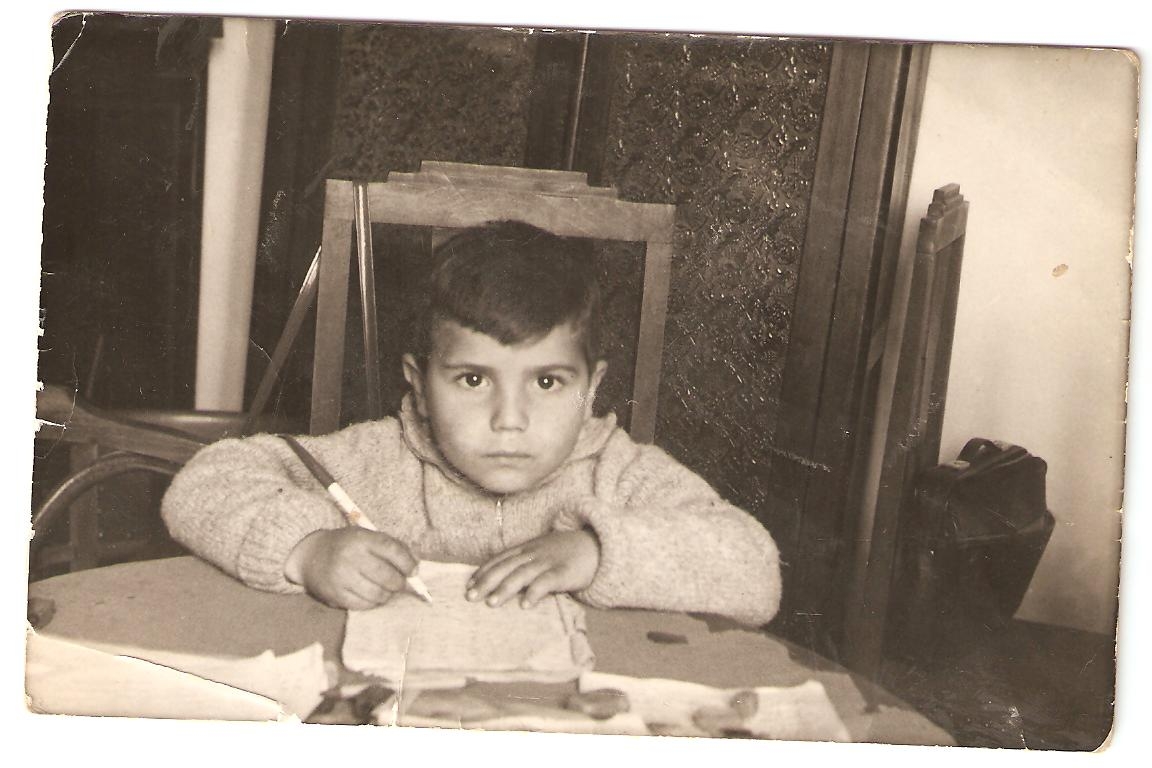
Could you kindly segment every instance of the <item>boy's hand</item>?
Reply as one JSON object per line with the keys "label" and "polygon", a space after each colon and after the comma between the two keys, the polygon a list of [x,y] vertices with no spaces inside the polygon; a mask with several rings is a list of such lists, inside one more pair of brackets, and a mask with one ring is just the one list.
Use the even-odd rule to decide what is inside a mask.
{"label": "boy's hand", "polygon": [[406,577],[418,564],[406,545],[386,534],[354,527],[313,532],[300,541],[290,554],[285,569],[286,579],[302,586],[313,596],[332,607],[359,610],[367,609],[386,603],[394,593],[404,589]]}
{"label": "boy's hand", "polygon": [[523,591],[521,606],[531,608],[550,593],[580,591],[590,585],[598,569],[600,554],[598,539],[588,530],[549,533],[506,551],[477,569],[468,584],[466,596],[469,601],[485,600],[492,607],[501,605],[513,596]]}

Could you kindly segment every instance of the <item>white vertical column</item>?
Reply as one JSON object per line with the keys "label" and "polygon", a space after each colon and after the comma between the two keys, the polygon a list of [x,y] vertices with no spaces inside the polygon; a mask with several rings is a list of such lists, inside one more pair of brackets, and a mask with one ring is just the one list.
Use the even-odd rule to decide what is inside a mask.
{"label": "white vertical column", "polygon": [[271,20],[224,18],[222,38],[213,39],[208,66],[204,184],[195,400],[196,409],[242,411],[243,395],[259,222],[276,22]]}

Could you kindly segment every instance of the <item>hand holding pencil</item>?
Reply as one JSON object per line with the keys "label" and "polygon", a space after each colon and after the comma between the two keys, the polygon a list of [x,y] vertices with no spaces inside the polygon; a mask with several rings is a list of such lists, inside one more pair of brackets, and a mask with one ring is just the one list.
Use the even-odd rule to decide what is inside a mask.
{"label": "hand holding pencil", "polygon": [[303,586],[315,596],[331,606],[352,609],[367,609],[384,603],[396,592],[408,589],[427,602],[433,601],[424,583],[414,573],[417,563],[405,544],[375,528],[355,503],[315,458],[292,437],[282,436],[309,470],[324,487],[350,524],[347,528],[317,531],[304,538],[290,554],[285,572],[288,579]]}

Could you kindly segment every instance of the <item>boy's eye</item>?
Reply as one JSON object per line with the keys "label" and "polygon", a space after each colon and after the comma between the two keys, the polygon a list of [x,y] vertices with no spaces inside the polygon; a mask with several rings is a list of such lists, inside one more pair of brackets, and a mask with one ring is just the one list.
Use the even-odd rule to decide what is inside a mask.
{"label": "boy's eye", "polygon": [[473,373],[466,373],[461,375],[458,379],[465,386],[469,388],[477,388],[483,385],[484,381],[484,377],[482,375]]}
{"label": "boy's eye", "polygon": [[537,379],[537,385],[544,390],[550,390],[556,388],[560,383],[555,376],[542,376]]}

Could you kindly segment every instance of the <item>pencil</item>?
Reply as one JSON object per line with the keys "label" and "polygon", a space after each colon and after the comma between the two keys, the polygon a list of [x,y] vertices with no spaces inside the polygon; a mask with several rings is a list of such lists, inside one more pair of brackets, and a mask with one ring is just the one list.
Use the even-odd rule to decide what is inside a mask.
{"label": "pencil", "polygon": [[[364,514],[348,494],[318,460],[293,437],[289,435],[279,435],[289,445],[307,468],[326,490],[336,503],[349,523],[372,532],[379,530]],[[428,602],[432,603],[432,597],[427,587],[417,575],[406,576],[407,585],[418,596]]]}

